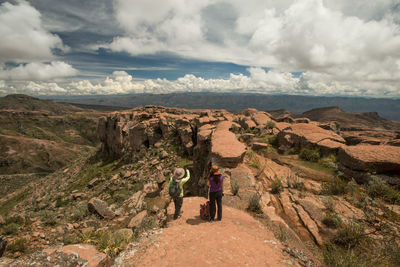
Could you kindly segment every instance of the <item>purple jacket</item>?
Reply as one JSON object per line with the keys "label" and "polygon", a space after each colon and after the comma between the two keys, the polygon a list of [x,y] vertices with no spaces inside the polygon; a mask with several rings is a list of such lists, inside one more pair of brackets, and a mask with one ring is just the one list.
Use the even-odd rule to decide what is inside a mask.
{"label": "purple jacket", "polygon": [[224,179],[224,176],[221,175],[220,177],[220,181],[217,185],[214,181],[212,176],[208,178],[208,180],[210,183],[210,192],[217,192],[222,190],[222,189],[221,185]]}

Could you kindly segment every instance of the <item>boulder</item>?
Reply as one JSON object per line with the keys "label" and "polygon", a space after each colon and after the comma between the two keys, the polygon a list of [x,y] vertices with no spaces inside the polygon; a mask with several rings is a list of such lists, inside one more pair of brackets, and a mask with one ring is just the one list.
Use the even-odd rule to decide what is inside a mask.
{"label": "boulder", "polygon": [[266,126],[267,124],[271,119],[266,113],[262,112],[258,112],[252,115],[253,122],[254,121],[258,127],[262,127],[262,128]]}
{"label": "boulder", "polygon": [[139,211],[143,208],[144,204],[145,193],[143,191],[139,191],[134,194],[128,199],[124,202],[124,205],[131,209],[136,209],[134,210]]}
{"label": "boulder", "polygon": [[356,146],[347,146],[343,147],[339,150],[338,157],[339,163],[352,170],[366,172],[385,173],[389,172],[396,173],[400,172],[400,147],[384,145],[358,145]]}
{"label": "boulder", "polygon": [[114,212],[111,210],[105,202],[97,198],[92,198],[88,203],[88,210],[92,213],[98,214],[101,218],[109,219],[113,219],[115,216]]}
{"label": "boulder", "polygon": [[233,123],[227,121],[223,121],[218,124],[211,138],[211,150],[213,161],[221,167],[226,167],[233,168],[243,161],[244,156],[246,151],[246,148],[244,144],[238,141],[234,133],[230,132],[229,129]]}
{"label": "boulder", "polygon": [[116,231],[113,235],[113,239],[116,240],[122,241],[123,240],[131,240],[133,236],[133,232],[131,228],[128,228],[124,229],[120,229]]}
{"label": "boulder", "polygon": [[316,125],[308,123],[300,123],[296,124],[292,124],[291,126],[284,129],[278,134],[278,141],[280,146],[280,150],[284,151],[292,147],[300,149],[309,145],[313,145],[318,146],[324,149],[326,148],[328,152],[336,152],[341,145],[339,144],[345,144],[345,140],[340,136],[332,131],[326,130],[321,128]]}
{"label": "boulder", "polygon": [[143,190],[143,192],[147,195],[145,196],[150,196],[156,194],[159,190],[158,184],[154,182],[150,182],[150,183],[145,184]]}
{"label": "boulder", "polygon": [[131,219],[128,225],[128,228],[135,229],[139,227],[142,223],[147,215],[147,211],[145,210],[144,210]]}

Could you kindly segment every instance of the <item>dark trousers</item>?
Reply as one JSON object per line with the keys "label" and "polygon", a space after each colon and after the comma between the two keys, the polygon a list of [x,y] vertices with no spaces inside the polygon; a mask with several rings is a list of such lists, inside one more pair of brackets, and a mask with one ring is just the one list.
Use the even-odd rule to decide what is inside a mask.
{"label": "dark trousers", "polygon": [[175,197],[177,198],[173,198],[174,203],[175,207],[174,219],[175,218],[177,218],[179,214],[180,216],[181,209],[183,202],[183,198],[181,197]]}
{"label": "dark trousers", "polygon": [[218,207],[218,212],[217,219],[220,220],[222,219],[222,191],[218,191],[216,192],[211,192],[209,193],[210,199],[210,217],[213,221],[214,220],[216,212],[216,203]]}

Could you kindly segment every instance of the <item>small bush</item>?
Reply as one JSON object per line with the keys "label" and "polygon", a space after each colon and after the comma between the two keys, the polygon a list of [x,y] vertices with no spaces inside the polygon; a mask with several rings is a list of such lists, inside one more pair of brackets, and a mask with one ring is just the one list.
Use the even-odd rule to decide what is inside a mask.
{"label": "small bush", "polygon": [[338,177],[334,177],[332,180],[327,182],[323,183],[322,188],[322,193],[328,195],[341,195],[346,194],[349,192],[349,188],[347,182],[344,180]]}
{"label": "small bush", "polygon": [[305,148],[301,149],[299,156],[301,159],[314,162],[318,162],[319,161],[321,157],[319,149],[315,148]]}
{"label": "small bush", "polygon": [[335,213],[332,213],[330,212],[326,214],[322,220],[323,223],[330,228],[336,229],[341,227],[343,223],[342,219]]}
{"label": "small bush", "polygon": [[238,195],[240,187],[238,183],[237,182],[233,182],[232,184],[231,182],[231,191],[234,196]]}
{"label": "small bush", "polygon": [[398,204],[400,203],[400,192],[391,187],[383,180],[378,177],[374,176],[371,176],[371,180],[369,182],[367,186],[367,191],[369,196],[373,198],[377,197],[391,203]]}
{"label": "small bush", "polygon": [[70,210],[70,213],[69,220],[72,222],[82,221],[85,217],[89,215],[89,212],[87,206],[87,202],[83,201],[81,202],[80,202]]}
{"label": "small bush", "polygon": [[333,199],[329,197],[325,199],[323,199],[323,204],[325,205],[327,212],[334,213],[335,211],[335,204],[333,200],[331,200]]}
{"label": "small bush", "polygon": [[341,246],[345,248],[353,248],[359,245],[364,241],[368,239],[364,232],[364,228],[362,225],[355,222],[350,222],[349,224],[344,226],[343,228],[338,231],[337,235],[333,238],[333,242],[337,245]]}
{"label": "small bush", "polygon": [[275,178],[271,185],[271,193],[276,194],[277,194],[283,191],[283,185],[280,179],[276,177]]}
{"label": "small bush", "polygon": [[254,194],[253,194],[249,200],[248,210],[254,212],[259,212],[261,211],[260,198],[258,194],[256,193]]}
{"label": "small bush", "polygon": [[327,267],[357,267],[366,266],[365,258],[361,257],[355,253],[352,249],[345,249],[337,246],[329,242],[325,244],[323,252],[324,262]]}
{"label": "small bush", "polygon": [[336,169],[337,169],[337,158],[335,154],[330,154],[329,156],[321,158],[319,161],[319,163],[323,166],[327,168]]}
{"label": "small bush", "polygon": [[15,223],[10,223],[3,226],[2,230],[3,228],[3,233],[6,235],[13,235],[17,234],[19,229],[19,225]]}
{"label": "small bush", "polygon": [[55,212],[47,210],[43,210],[40,214],[41,220],[42,221],[44,225],[51,226],[52,226],[56,225],[57,221],[57,214]]}
{"label": "small bush", "polygon": [[275,121],[274,123],[271,119],[270,121],[268,121],[265,128],[268,129],[272,129],[276,126],[275,123]]}
{"label": "small bush", "polygon": [[304,183],[299,180],[298,176],[288,176],[287,179],[287,183],[289,188],[293,188],[294,189],[300,190],[300,191],[304,189]]}
{"label": "small bush", "polygon": [[22,238],[20,239],[18,239],[7,246],[7,251],[11,253],[19,252],[24,253],[27,249],[26,243],[27,245],[26,239]]}

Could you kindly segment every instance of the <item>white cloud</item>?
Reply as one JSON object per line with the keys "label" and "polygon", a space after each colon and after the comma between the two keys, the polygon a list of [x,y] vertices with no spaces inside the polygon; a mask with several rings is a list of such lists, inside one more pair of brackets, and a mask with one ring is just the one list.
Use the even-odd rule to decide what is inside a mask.
{"label": "white cloud", "polygon": [[[346,87],[353,88],[350,93],[356,93],[357,88],[362,88],[360,92],[374,88],[373,95],[385,94],[394,90],[396,81],[400,85],[400,37],[399,10],[395,10],[397,0],[358,1],[335,0],[287,0],[283,1],[261,0],[250,0],[246,2],[234,0],[228,2],[221,0],[203,1],[168,0],[156,5],[150,1],[115,0],[115,15],[125,34],[116,38],[107,47],[115,51],[125,51],[134,55],[141,54],[148,54],[164,51],[174,52],[182,56],[217,61],[233,62],[238,64],[262,67],[272,67],[279,73],[298,71],[307,73],[306,77],[323,77],[323,80],[313,80],[307,83],[323,91],[350,92]],[[303,88],[306,94],[311,88]],[[226,13],[216,12],[222,9]]]}
{"label": "white cloud", "polygon": [[288,72],[281,72],[274,70],[267,71],[260,68],[248,68],[249,76],[241,74],[230,74],[229,79],[206,79],[189,74],[172,81],[161,79],[136,80],[130,75],[123,71],[115,71],[111,77],[107,77],[104,81],[96,83],[88,80],[81,80],[60,85],[56,83],[38,82],[30,82],[16,86],[9,84],[10,88],[7,93],[5,90],[0,91],[1,94],[12,93],[25,93],[37,95],[85,95],[102,94],[106,95],[117,94],[150,93],[156,94],[178,92],[227,92],[244,93],[279,94],[306,95],[332,95],[374,97],[385,97],[400,98],[400,93],[396,82],[387,83],[386,87],[382,89],[380,84],[373,81],[364,80],[359,82],[359,86],[355,87],[351,81],[335,81],[331,75],[318,73],[310,71],[304,73],[297,77]]}
{"label": "white cloud", "polygon": [[6,2],[0,5],[0,34],[1,38],[0,47],[0,62],[5,62],[9,61],[18,62],[22,62],[42,60],[49,60],[53,59],[52,49],[58,49],[65,50],[66,48],[62,43],[61,39],[56,35],[50,33],[43,28],[41,21],[41,14],[27,2],[22,0],[18,0],[16,5]]}
{"label": "white cloud", "polygon": [[42,63],[38,62],[34,62],[26,64],[22,64],[14,68],[0,68],[0,79],[9,80],[48,80],[56,78],[71,76],[77,75],[78,71],[68,64],[63,62],[58,61],[54,61],[49,64]]}

